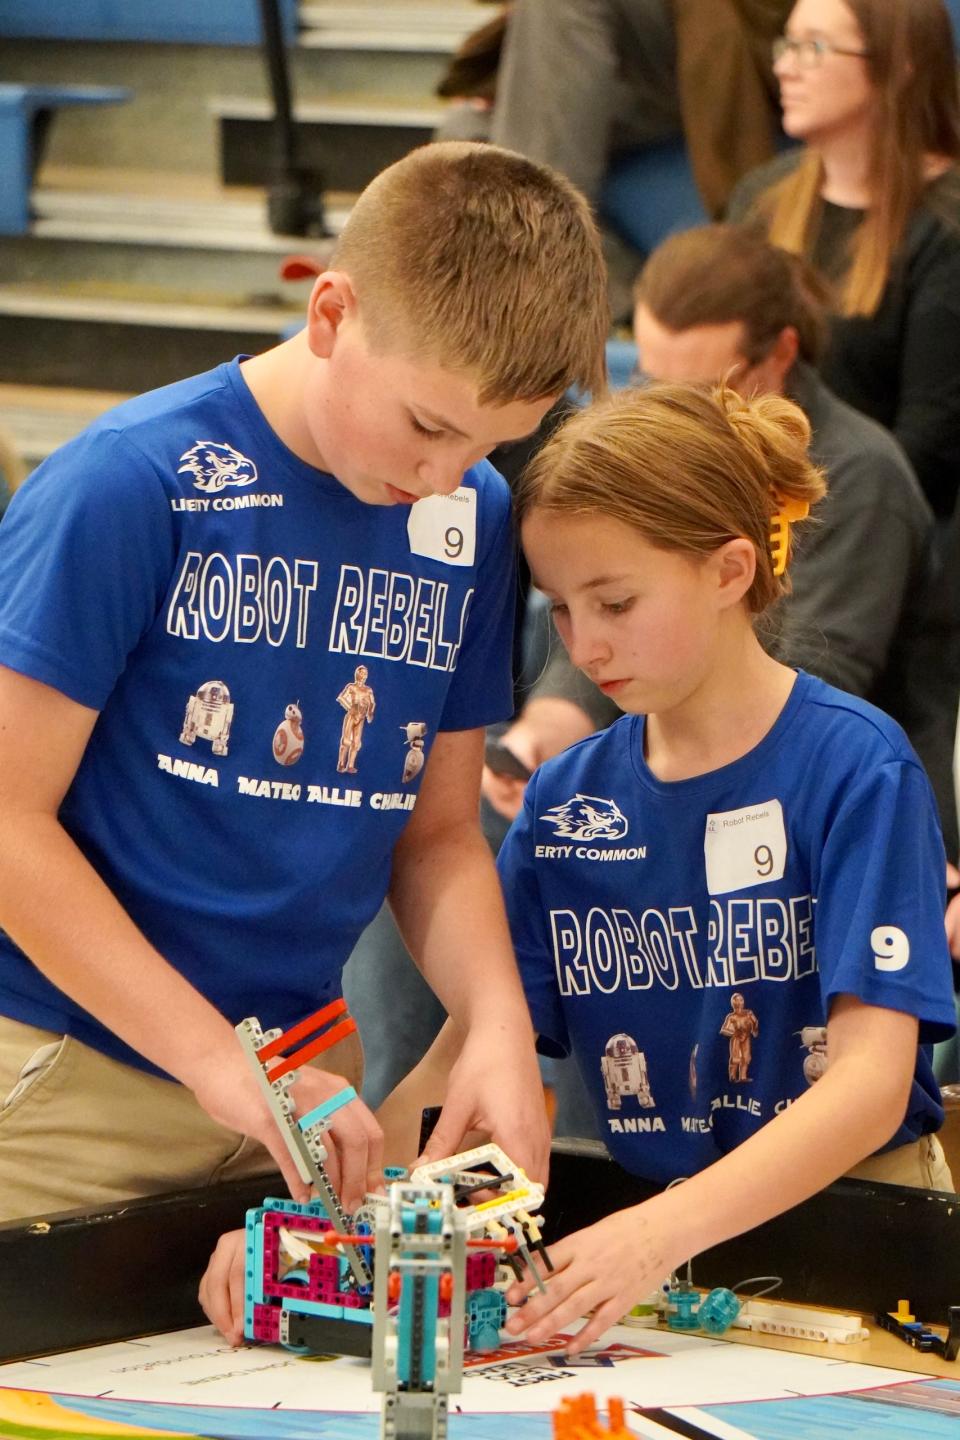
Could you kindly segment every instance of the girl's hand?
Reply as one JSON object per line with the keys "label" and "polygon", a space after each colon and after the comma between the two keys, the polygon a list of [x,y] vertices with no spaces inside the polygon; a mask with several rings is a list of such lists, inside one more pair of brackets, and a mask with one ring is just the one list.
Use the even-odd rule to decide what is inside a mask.
{"label": "girl's hand", "polygon": [[681,1258],[669,1249],[670,1234],[657,1199],[619,1212],[548,1247],[555,1273],[545,1275],[546,1295],[539,1294],[530,1275],[507,1290],[507,1303],[517,1305],[530,1296],[523,1308],[510,1318],[505,1328],[512,1337],[522,1336],[535,1343],[546,1339],[587,1314],[590,1318],[567,1349],[570,1355],[577,1355],[626,1314],[631,1308],[657,1288]]}
{"label": "girl's hand", "polygon": [[238,1346],[243,1342],[244,1291],[245,1285],[245,1231],[241,1229],[221,1235],[200,1284],[198,1298],[207,1317],[231,1345]]}

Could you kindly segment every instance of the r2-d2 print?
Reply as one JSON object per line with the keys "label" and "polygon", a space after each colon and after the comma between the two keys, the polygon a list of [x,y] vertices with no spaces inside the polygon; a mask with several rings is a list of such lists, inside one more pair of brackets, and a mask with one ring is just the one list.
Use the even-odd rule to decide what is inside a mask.
{"label": "r2-d2 print", "polygon": [[650,1090],[645,1057],[632,1037],[623,1032],[609,1038],[600,1064],[606,1092],[607,1105],[609,1109],[618,1110],[622,1109],[622,1096],[635,1096],[641,1108],[652,1108],[655,1103]]}
{"label": "r2-d2 print", "polygon": [[184,745],[193,745],[198,736],[212,742],[212,754],[220,756],[227,756],[234,709],[228,687],[221,680],[211,680],[201,685],[196,693],[191,695],[187,701],[180,741]]}

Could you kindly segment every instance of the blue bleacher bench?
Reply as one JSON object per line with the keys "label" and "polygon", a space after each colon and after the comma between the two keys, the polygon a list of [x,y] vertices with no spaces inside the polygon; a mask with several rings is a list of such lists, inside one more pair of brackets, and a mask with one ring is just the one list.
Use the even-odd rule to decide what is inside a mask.
{"label": "blue bleacher bench", "polygon": [[[110,41],[139,41],[177,44],[254,45],[261,41],[260,12],[257,0],[68,0],[0,0],[0,37],[32,39]],[[287,43],[292,44],[296,36],[298,0],[279,0]]]}
{"label": "blue bleacher bench", "polygon": [[85,86],[50,86],[3,83],[0,87],[0,235],[17,235],[25,233],[30,225],[30,193],[45,134],[55,111],[64,106],[116,103],[128,100],[133,92],[121,87]]}

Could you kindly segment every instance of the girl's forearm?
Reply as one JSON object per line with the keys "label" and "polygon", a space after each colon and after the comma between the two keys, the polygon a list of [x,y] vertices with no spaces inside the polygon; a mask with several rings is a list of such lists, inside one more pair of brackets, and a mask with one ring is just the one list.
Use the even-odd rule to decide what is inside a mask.
{"label": "girl's forearm", "polygon": [[898,1084],[882,1085],[871,1096],[864,1093],[868,1083],[861,1066],[851,1062],[832,1065],[814,1086],[735,1150],[684,1183],[646,1203],[670,1209],[670,1224],[684,1259],[757,1226],[815,1194],[888,1141],[902,1117],[905,1099]]}

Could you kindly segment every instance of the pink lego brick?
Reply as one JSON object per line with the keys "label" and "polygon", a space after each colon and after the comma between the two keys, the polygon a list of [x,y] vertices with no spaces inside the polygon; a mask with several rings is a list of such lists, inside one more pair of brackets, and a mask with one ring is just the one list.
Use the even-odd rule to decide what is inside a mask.
{"label": "pink lego brick", "polygon": [[496,1274],[496,1258],[492,1252],[482,1251],[476,1251],[467,1257],[465,1279],[467,1291],[490,1288],[494,1285]]}
{"label": "pink lego brick", "polygon": [[280,1307],[259,1304],[255,1304],[253,1308],[253,1322],[254,1338],[267,1343],[275,1343],[279,1340],[280,1317]]}

